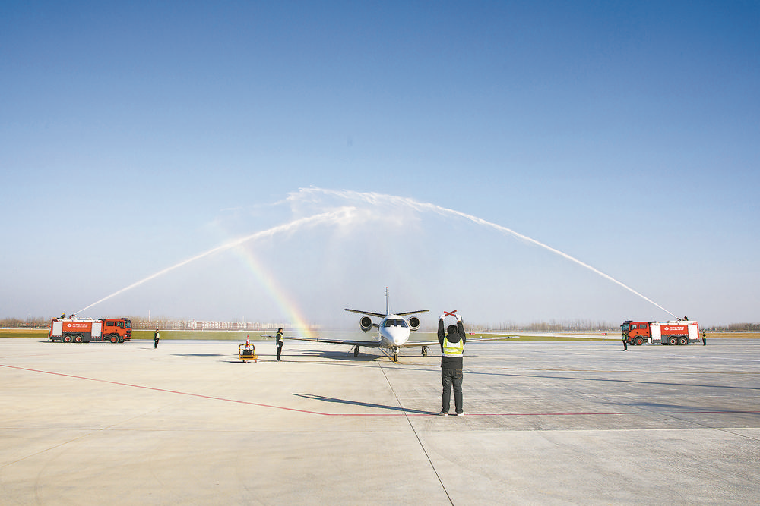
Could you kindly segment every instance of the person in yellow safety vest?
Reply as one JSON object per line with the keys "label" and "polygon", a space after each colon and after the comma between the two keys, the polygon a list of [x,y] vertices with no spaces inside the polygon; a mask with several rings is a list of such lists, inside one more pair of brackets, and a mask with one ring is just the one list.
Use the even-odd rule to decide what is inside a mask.
{"label": "person in yellow safety vest", "polygon": [[464,416],[462,387],[463,375],[463,362],[464,346],[466,342],[466,336],[461,316],[456,314],[457,324],[448,326],[448,332],[444,332],[444,320],[446,315],[442,314],[439,319],[438,337],[442,352],[442,403],[441,416],[448,416],[450,404],[452,386],[454,391],[455,411],[454,416]]}
{"label": "person in yellow safety vest", "polygon": [[277,361],[281,361],[281,353],[283,346],[283,328],[278,328],[276,335],[276,347]]}

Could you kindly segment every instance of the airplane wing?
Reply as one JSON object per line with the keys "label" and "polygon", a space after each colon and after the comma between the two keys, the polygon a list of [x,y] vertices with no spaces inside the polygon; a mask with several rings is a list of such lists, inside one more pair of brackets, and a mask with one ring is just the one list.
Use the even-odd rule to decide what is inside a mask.
{"label": "airplane wing", "polygon": [[364,311],[351,309],[346,309],[344,310],[350,312],[354,313],[363,314],[369,316],[373,316],[381,318],[385,318],[387,315],[381,313]]}
{"label": "airplane wing", "polygon": [[505,341],[509,339],[517,339],[521,337],[520,335],[503,335],[505,336],[493,337],[484,337],[468,339],[467,342],[476,342],[497,341]]}
{"label": "airplane wing", "polygon": [[429,312],[429,310],[416,310],[418,311],[404,312],[394,313],[399,316],[406,316],[414,314]]}
{"label": "airplane wing", "polygon": [[295,340],[311,342],[315,342],[335,344],[339,344],[355,346],[368,347],[380,347],[380,341],[363,341],[341,340],[314,338],[286,337],[283,336],[283,340]]}
{"label": "airplane wing", "polygon": [[[331,339],[313,338],[289,337],[283,336],[283,340],[294,340],[312,342],[328,343],[332,344],[347,345],[365,347],[380,347],[382,344],[378,341],[364,341],[342,340]],[[409,347],[432,346],[440,346],[439,341],[408,341],[400,346],[402,348]]]}
{"label": "airplane wing", "polygon": [[401,348],[408,347],[431,346],[440,346],[440,343],[437,341],[408,341],[399,347],[403,347]]}

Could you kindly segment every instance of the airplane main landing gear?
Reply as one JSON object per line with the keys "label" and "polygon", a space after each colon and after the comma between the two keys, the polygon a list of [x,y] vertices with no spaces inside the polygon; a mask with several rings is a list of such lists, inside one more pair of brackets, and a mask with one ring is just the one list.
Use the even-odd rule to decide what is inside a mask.
{"label": "airplane main landing gear", "polygon": [[354,351],[354,357],[358,357],[359,353],[359,346],[355,346]]}
{"label": "airplane main landing gear", "polygon": [[425,346],[421,346],[422,350],[421,349],[422,355],[423,357],[427,357],[428,350],[427,348],[429,347]]}

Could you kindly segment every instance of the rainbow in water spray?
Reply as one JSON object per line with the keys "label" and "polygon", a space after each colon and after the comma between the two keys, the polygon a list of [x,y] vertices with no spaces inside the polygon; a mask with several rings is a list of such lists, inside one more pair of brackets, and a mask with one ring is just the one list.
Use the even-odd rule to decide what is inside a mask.
{"label": "rainbow in water spray", "polygon": [[[81,309],[76,314],[80,314],[94,306],[134,288],[174,270],[193,262],[217,253],[237,247],[244,243],[294,231],[304,227],[332,223],[350,223],[355,217],[355,207],[345,206],[330,211],[298,219],[286,224],[277,226],[236,239],[182,261],[148,276],[117,291]],[[275,296],[279,305],[284,308],[289,316],[295,319],[294,324],[305,327],[308,333],[308,328],[300,316],[300,312],[294,304],[289,304],[282,292],[277,290],[274,282],[270,281],[267,285],[271,294]],[[249,266],[254,272],[258,272],[263,280],[267,279],[253,256],[249,256]]]}
{"label": "rainbow in water spray", "polygon": [[232,250],[242,261],[248,270],[252,273],[272,299],[289,320],[292,326],[302,332],[308,337],[313,337],[310,327],[303,315],[297,303],[292,300],[284,289],[282,289],[277,280],[267,269],[263,268],[253,252],[245,248],[243,244],[239,244]]}

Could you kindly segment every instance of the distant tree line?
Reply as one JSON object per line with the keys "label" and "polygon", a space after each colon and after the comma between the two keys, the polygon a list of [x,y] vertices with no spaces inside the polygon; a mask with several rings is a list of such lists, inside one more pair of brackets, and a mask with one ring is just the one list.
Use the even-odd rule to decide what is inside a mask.
{"label": "distant tree line", "polygon": [[46,328],[49,326],[51,318],[47,317],[29,317],[25,319],[15,318],[8,318],[0,319],[0,327],[5,328]]}
{"label": "distant tree line", "polygon": [[719,332],[760,332],[760,323],[734,323],[727,325],[710,327],[705,329],[710,331]]}
{"label": "distant tree line", "polygon": [[163,317],[149,319],[138,317],[131,317],[132,329],[153,329],[158,328],[168,330],[219,330],[248,331],[256,331],[280,327],[289,327],[290,325],[283,323],[274,323],[264,324],[257,322],[200,321],[181,319],[175,319]]}
{"label": "distant tree line", "polygon": [[483,325],[473,324],[469,325],[474,331],[489,331],[493,332],[508,331],[557,332],[603,331],[605,332],[612,331],[619,331],[620,325],[602,321],[597,321],[585,319],[567,320],[558,321],[553,319],[548,321],[536,321],[529,323],[503,322],[496,324]]}

